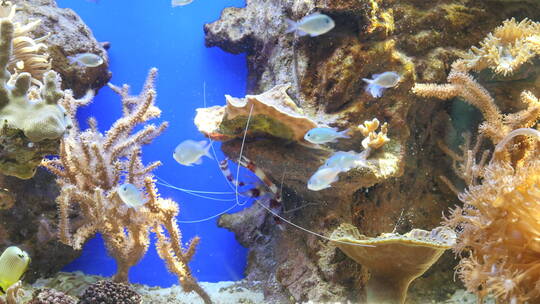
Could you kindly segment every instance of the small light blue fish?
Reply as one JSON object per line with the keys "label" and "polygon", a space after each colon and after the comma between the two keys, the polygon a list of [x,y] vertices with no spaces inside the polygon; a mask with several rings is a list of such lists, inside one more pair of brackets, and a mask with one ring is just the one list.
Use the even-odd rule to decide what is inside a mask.
{"label": "small light blue fish", "polygon": [[171,5],[172,7],[183,6],[187,5],[193,2],[193,0],[171,0]]}
{"label": "small light blue fish", "polygon": [[396,86],[400,80],[400,76],[398,73],[391,71],[387,72],[380,74],[373,74],[371,79],[362,78],[368,85],[366,89],[372,96],[376,98],[381,97],[384,89],[390,88]]}
{"label": "small light blue fish", "polygon": [[339,168],[327,167],[321,167],[312,175],[308,181],[307,186],[309,190],[316,191],[322,190],[331,187],[331,184],[338,180],[338,176],[341,171]]}
{"label": "small light blue fish", "polygon": [[70,64],[76,63],[82,66],[91,67],[96,67],[101,65],[104,63],[103,58],[95,54],[89,53],[80,53],[82,54],[78,54],[71,56],[66,57],[70,60]]}
{"label": "small light blue fish", "polygon": [[336,142],[338,138],[351,138],[346,134],[349,132],[349,128],[343,131],[340,131],[336,128],[317,127],[310,130],[305,134],[304,139],[309,142],[315,144],[322,144],[330,142]]}
{"label": "small light blue fish", "polygon": [[328,158],[322,168],[333,168],[338,169],[342,172],[345,172],[351,169],[362,165],[363,158],[360,156],[363,154],[352,151],[344,152],[346,151],[338,151],[333,154],[330,158]]}
{"label": "small light blue fish", "polygon": [[293,32],[297,32],[301,36],[308,35],[308,34],[312,37],[318,36],[324,34],[328,32],[335,27],[335,23],[332,18],[326,15],[319,13],[314,13],[304,17],[297,22],[286,18],[289,27],[286,32],[288,33]]}
{"label": "small light blue fish", "polygon": [[173,153],[173,158],[179,163],[186,166],[191,166],[196,163],[197,165],[202,163],[202,157],[206,156],[213,159],[209,152],[211,145],[205,140],[197,142],[192,140],[185,140],[176,147]]}
{"label": "small light blue fish", "polygon": [[125,183],[117,187],[117,192],[119,196],[123,203],[132,208],[136,209],[143,205],[144,205],[145,201],[143,196],[141,192],[137,187],[129,183]]}

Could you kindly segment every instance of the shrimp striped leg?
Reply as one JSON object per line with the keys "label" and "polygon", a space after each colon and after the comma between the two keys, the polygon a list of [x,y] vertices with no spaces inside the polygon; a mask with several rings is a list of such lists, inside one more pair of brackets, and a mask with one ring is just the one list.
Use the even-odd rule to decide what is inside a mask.
{"label": "shrimp striped leg", "polygon": [[246,168],[254,173],[266,186],[271,191],[274,196],[274,199],[278,202],[276,203],[281,203],[281,195],[279,189],[263,171],[255,165],[255,163],[244,156],[242,156],[240,161],[240,165]]}
{"label": "shrimp striped leg", "polygon": [[[254,173],[266,186],[270,190],[271,194],[270,198],[268,200],[269,208],[277,214],[281,212],[282,203],[282,199],[280,191],[276,184],[272,182],[270,178],[265,174],[263,170],[256,166],[255,163],[243,155],[240,160],[240,165],[241,165]],[[273,220],[283,229],[282,221],[280,217],[274,215]]]}
{"label": "shrimp striped leg", "polygon": [[226,158],[219,163],[219,167],[223,175],[224,175],[228,182],[233,183],[231,184],[235,185],[238,183],[238,186],[243,186],[246,184],[242,182],[238,182],[237,182],[229,168],[229,163],[228,165],[229,159],[230,158]]}

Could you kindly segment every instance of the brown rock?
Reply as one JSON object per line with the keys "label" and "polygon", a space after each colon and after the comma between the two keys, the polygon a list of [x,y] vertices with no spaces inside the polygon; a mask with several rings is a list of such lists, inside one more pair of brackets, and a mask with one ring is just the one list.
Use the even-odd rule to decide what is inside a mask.
{"label": "brown rock", "polygon": [[[508,17],[540,19],[540,3],[528,1],[443,1],[399,0],[377,1],[379,8],[375,9],[369,0],[304,1],[292,0],[279,1],[247,0],[245,8],[228,8],[223,11],[220,19],[205,26],[206,46],[218,46],[231,53],[246,53],[248,62],[248,93],[260,94],[279,84],[292,83],[289,94],[306,115],[316,121],[344,129],[374,118],[389,124],[388,136],[396,148],[393,155],[399,155],[400,172],[392,177],[359,179],[357,173],[340,175],[340,180],[328,190],[314,192],[307,189],[306,180],[330,153],[267,137],[247,139],[244,153],[279,186],[283,180],[283,216],[294,223],[326,236],[341,223],[352,223],[365,235],[374,236],[395,230],[401,233],[417,228],[430,230],[440,224],[441,213],[459,201],[439,179],[439,175],[450,175],[450,161],[444,157],[436,143],[439,139],[456,147],[456,133],[462,132],[461,118],[444,105],[412,96],[409,91],[415,81],[441,82],[445,80],[451,62]],[[234,231],[242,244],[250,249],[247,272],[248,279],[262,281],[267,298],[276,302],[311,300],[315,302],[359,300],[358,293],[366,283],[366,270],[354,264],[334,247],[325,241],[285,224],[281,228],[256,204],[240,213],[222,218],[220,225]],[[444,301],[446,294],[457,288],[452,279],[454,262],[448,256],[412,285],[409,294],[412,302]],[[285,17],[295,20],[314,12],[323,12],[335,19],[336,27],[327,34],[316,37],[298,37],[286,33]],[[397,87],[385,91],[382,98],[376,99],[364,92],[365,84],[361,79],[386,71],[396,71],[403,76]],[[240,146],[238,139],[224,142],[222,149],[232,159],[237,159]],[[329,146],[330,150],[359,151],[359,142],[354,139]],[[474,124],[474,118],[465,124]]]}

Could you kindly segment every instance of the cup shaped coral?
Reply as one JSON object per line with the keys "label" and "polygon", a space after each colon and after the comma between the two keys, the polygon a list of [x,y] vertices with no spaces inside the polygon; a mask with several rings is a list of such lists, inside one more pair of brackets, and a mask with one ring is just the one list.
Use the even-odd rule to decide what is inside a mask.
{"label": "cup shaped coral", "polygon": [[448,228],[438,227],[430,231],[414,229],[403,235],[392,233],[386,233],[374,238],[370,238],[360,234],[357,228],[352,225],[345,223],[332,232],[331,238],[336,246],[356,262],[369,269],[370,273],[370,278],[366,285],[367,293],[367,302],[371,304],[383,304],[404,303],[409,285],[415,279],[421,275],[433,265],[447,249],[451,248],[455,244],[456,234]]}

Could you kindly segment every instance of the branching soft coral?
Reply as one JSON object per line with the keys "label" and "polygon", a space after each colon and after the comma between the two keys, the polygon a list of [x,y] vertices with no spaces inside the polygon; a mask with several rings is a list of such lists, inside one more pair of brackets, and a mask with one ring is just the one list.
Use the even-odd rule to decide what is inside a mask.
{"label": "branching soft coral", "polygon": [[459,60],[452,65],[452,69],[447,78],[448,84],[417,84],[412,88],[412,92],[423,97],[434,97],[446,100],[456,97],[461,97],[467,102],[478,108],[483,114],[485,121],[480,127],[480,132],[496,143],[506,136],[505,135],[515,129],[534,125],[540,116],[540,102],[531,92],[525,91],[521,94],[521,101],[527,105],[527,109],[511,114],[503,115],[496,105],[495,101],[486,89],[479,84],[467,71],[463,70]]}
{"label": "branching soft coral", "polygon": [[[484,169],[483,183],[472,185],[458,197],[464,202],[463,208],[457,208],[446,221],[447,226],[460,229],[460,233],[455,251],[459,253],[468,252],[469,256],[461,260],[457,270],[469,290],[483,296],[490,294],[505,302],[520,303],[524,301],[540,301],[540,287],[536,282],[540,281],[540,164],[538,145],[533,145],[519,162],[512,164],[501,154],[508,154],[504,144],[510,141],[516,136],[531,134],[531,132],[511,133],[508,140],[501,141],[501,145],[497,147],[491,161]],[[540,134],[535,129],[518,129],[519,131],[528,130]]]}
{"label": "branching soft coral", "polygon": [[[171,272],[177,275],[185,292],[196,291],[207,304],[211,302],[209,297],[192,276],[188,264],[194,254],[199,238],[192,239],[187,248],[182,248],[181,234],[176,222],[176,217],[179,211],[177,202],[159,197],[151,171],[160,165],[160,161],[144,166],[140,156],[142,145],[148,144],[166,128],[167,122],[157,126],[146,122],[160,115],[160,110],[154,104],[156,94],[153,84],[157,69],[152,69],[144,86],[142,93],[138,96],[129,96],[129,86],[117,87],[110,87],[122,97],[123,114],[105,134],[100,133],[95,118],[88,119],[89,129],[82,131],[76,122],[75,115],[78,107],[85,105],[91,101],[91,96],[81,100],[76,100],[67,93],[62,103],[75,125],[61,142],[59,158],[43,161],[43,165],[58,176],[57,182],[60,187],[60,194],[57,201],[60,214],[59,235],[61,241],[79,250],[86,240],[97,232],[102,234],[109,254],[117,260],[117,272],[114,277],[114,281],[128,281],[128,274],[130,267],[136,264],[148,251],[150,231],[155,231],[157,236],[157,250]],[[145,191],[146,203],[137,209],[131,208],[122,201],[116,189],[123,183],[130,183]],[[70,212],[75,206],[80,210],[83,224],[74,231],[71,231]],[[145,125],[142,129],[136,132],[134,130],[137,125]]]}
{"label": "branching soft coral", "polygon": [[[534,128],[540,117],[540,101],[529,90],[521,93],[520,100],[527,108],[516,113],[503,114],[486,89],[476,82],[469,72],[490,68],[496,72],[505,75],[512,72],[534,55],[534,45],[538,39],[540,24],[525,20],[518,24],[513,19],[505,22],[484,40],[482,50],[473,48],[470,54],[477,54],[476,58],[461,59],[453,63],[447,84],[416,84],[412,91],[420,96],[444,99],[460,97],[478,108],[486,120],[480,125],[477,143],[472,146],[469,135],[460,155],[441,145],[443,149],[454,161],[454,169],[467,185],[467,189],[457,195],[464,205],[454,209],[445,221],[446,226],[456,229],[459,233],[454,251],[462,257],[456,270],[468,290],[477,294],[481,299],[489,295],[493,296],[502,303],[538,303],[540,299],[540,221],[540,132]],[[482,137],[490,139],[495,148],[489,159],[489,151],[480,151]],[[506,65],[501,57],[504,51],[517,59]],[[517,56],[518,52],[530,52],[522,56]],[[523,49],[510,51],[510,47]],[[454,192],[460,191],[453,187]]]}

